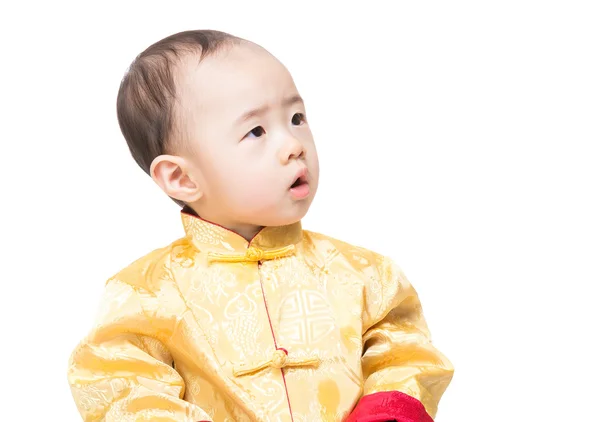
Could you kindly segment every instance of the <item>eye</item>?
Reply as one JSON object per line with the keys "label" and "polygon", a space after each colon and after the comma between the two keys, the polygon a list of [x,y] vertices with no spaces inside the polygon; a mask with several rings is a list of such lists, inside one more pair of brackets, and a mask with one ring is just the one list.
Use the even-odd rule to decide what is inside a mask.
{"label": "eye", "polygon": [[[248,132],[244,138],[249,137],[253,137],[258,138],[265,134],[266,132],[262,126],[257,126],[249,132]],[[252,135],[254,136],[249,136]]]}
{"label": "eye", "polygon": [[306,118],[304,114],[300,113],[296,113],[292,118],[292,123],[297,126],[301,125],[301,124],[306,122]]}

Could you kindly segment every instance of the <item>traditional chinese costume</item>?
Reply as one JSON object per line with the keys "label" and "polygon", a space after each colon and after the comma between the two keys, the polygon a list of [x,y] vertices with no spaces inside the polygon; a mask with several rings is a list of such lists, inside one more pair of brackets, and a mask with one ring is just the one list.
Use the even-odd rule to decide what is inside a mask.
{"label": "traditional chinese costume", "polygon": [[78,409],[85,421],[289,421],[302,422],[329,421],[383,421],[420,422],[431,421],[453,373],[452,365],[432,344],[417,294],[395,263],[375,253],[302,229],[300,224],[264,228],[249,242],[235,233],[199,218],[188,208],[182,214],[185,237],[134,262],[107,282],[98,322],[88,337],[78,346],[71,357],[68,377]]}

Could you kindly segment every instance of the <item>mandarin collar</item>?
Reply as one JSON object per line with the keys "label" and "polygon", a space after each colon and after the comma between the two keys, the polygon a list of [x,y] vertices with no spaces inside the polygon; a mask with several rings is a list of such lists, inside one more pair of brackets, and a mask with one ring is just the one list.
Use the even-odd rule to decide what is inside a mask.
{"label": "mandarin collar", "polygon": [[251,261],[260,261],[278,258],[293,254],[298,244],[302,239],[302,227],[300,221],[289,225],[281,226],[270,226],[262,229],[249,241],[237,233],[219,225],[203,219],[195,213],[193,209],[186,206],[181,211],[181,217],[186,236],[198,250],[208,253],[212,261],[236,262]]}

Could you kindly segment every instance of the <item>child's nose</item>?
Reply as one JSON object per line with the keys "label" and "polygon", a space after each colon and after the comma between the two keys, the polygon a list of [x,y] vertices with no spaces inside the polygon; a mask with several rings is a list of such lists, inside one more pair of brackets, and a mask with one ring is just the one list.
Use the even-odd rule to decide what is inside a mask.
{"label": "child's nose", "polygon": [[286,141],[284,145],[281,150],[280,155],[281,163],[285,164],[294,159],[297,159],[303,157],[305,153],[305,150],[303,145],[299,140],[292,136],[290,136]]}

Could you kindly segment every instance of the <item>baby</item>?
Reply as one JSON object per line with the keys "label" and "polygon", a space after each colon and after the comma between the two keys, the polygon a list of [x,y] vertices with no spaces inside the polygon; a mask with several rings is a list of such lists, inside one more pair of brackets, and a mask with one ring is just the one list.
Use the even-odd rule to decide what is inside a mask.
{"label": "baby", "polygon": [[117,104],[119,124],[135,160],[169,196],[184,208],[180,213],[186,236],[141,258],[108,280],[96,326],[72,354],[67,375],[77,407],[85,421],[299,421],[433,421],[439,401],[453,375],[452,365],[432,344],[417,294],[400,269],[385,256],[303,229],[300,222],[310,207],[318,187],[319,164],[303,101],[288,70],[268,52],[252,42],[218,31],[198,30],[175,34],[152,45],[136,58],[121,83]]}

